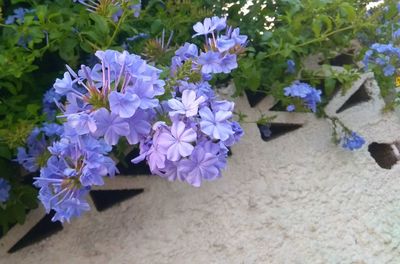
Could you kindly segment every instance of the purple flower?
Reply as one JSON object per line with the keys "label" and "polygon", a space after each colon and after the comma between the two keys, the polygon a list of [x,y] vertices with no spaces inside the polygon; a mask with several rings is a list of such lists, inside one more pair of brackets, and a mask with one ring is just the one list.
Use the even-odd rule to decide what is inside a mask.
{"label": "purple flower", "polygon": [[351,151],[359,149],[365,144],[365,140],[355,132],[351,132],[351,134],[346,134],[342,139],[342,147]]}
{"label": "purple flower", "polygon": [[237,68],[237,61],[236,54],[228,54],[222,59],[221,64],[223,74],[224,73],[230,73],[233,69]]}
{"label": "purple flower", "polygon": [[220,55],[220,53],[218,52],[209,51],[205,53],[201,53],[199,57],[198,62],[202,67],[201,69],[202,73],[221,73],[222,71]]}
{"label": "purple flower", "polygon": [[[317,103],[321,102],[321,91],[314,88],[309,85],[310,84],[299,82],[300,81],[295,81],[291,86],[284,88],[284,95],[299,99],[303,101],[303,104],[313,112],[316,112]],[[294,105],[289,105],[287,109],[288,111],[292,111],[296,109]]]}
{"label": "purple flower", "polygon": [[181,101],[180,101],[176,99],[170,99],[168,102],[169,107],[175,111],[171,111],[170,114],[171,115],[181,114],[186,116],[187,117],[191,117],[197,115],[198,111],[199,105],[205,101],[205,97],[201,96],[196,99],[196,92],[192,90],[184,90],[182,94],[182,98]]}
{"label": "purple flower", "polygon": [[196,58],[198,55],[198,49],[196,45],[188,43],[185,43],[183,47],[182,45],[177,51],[176,49],[175,55],[179,57],[182,61],[184,61],[191,58]]}
{"label": "purple flower", "polygon": [[14,15],[12,15],[8,16],[5,22],[5,24],[10,25],[8,24],[13,24],[14,22],[18,22],[19,24],[23,24],[24,22],[24,17],[26,13],[34,12],[31,10],[23,8],[17,8],[13,10]]}
{"label": "purple flower", "polygon": [[196,147],[189,159],[181,160],[180,165],[183,172],[188,174],[185,178],[188,183],[196,187],[200,186],[203,179],[212,180],[219,176],[219,170],[216,165],[219,159],[214,155],[210,153],[205,152],[205,150],[201,147]]}
{"label": "purple flower", "polygon": [[231,126],[228,120],[232,115],[232,113],[228,111],[218,111],[214,113],[207,107],[203,107],[205,108],[200,109],[199,113],[201,117],[200,125],[201,127],[201,131],[207,135],[215,139],[224,141],[228,139],[230,135],[233,135],[233,131]]}
{"label": "purple flower", "polygon": [[245,45],[247,40],[247,36],[245,35],[240,35],[240,30],[239,28],[235,28],[232,32],[231,34],[231,38],[234,40],[236,45],[241,45],[241,46]]}
{"label": "purple flower", "polygon": [[220,72],[228,73],[233,69],[237,68],[236,55],[234,54],[228,54],[222,58],[220,53],[218,52],[209,51],[205,53],[203,53],[199,56],[198,63],[202,66],[201,71],[206,74],[209,73],[222,73]]}
{"label": "purple flower", "polygon": [[389,64],[387,65],[383,68],[384,76],[392,76],[395,72],[395,67],[392,65]]}
{"label": "purple flower", "polygon": [[295,62],[292,60],[288,60],[287,63],[287,68],[286,72],[291,73],[295,73]]}
{"label": "purple flower", "polygon": [[165,178],[170,181],[176,181],[174,180],[184,181],[185,179],[185,175],[182,171],[182,167],[180,163],[181,162],[174,162],[167,160],[166,163],[165,167],[161,170],[164,171],[159,175],[164,178]]}
{"label": "purple flower", "polygon": [[0,178],[0,202],[2,203],[7,202],[7,201],[9,198],[9,194],[11,187],[8,181],[2,178]]}
{"label": "purple flower", "polygon": [[133,145],[138,143],[139,142],[141,138],[143,138],[150,133],[151,129],[151,126],[148,120],[150,119],[148,113],[143,111],[144,110],[138,110],[133,117],[130,118],[126,120],[129,126],[129,133],[126,137],[129,144]]}
{"label": "purple flower", "polygon": [[295,105],[292,104],[287,106],[287,110],[288,112],[292,112],[295,111]]}
{"label": "purple flower", "polygon": [[222,18],[220,18],[216,16],[212,17],[211,20],[212,28],[215,30],[220,31],[226,28],[226,17]]}
{"label": "purple flower", "polygon": [[41,131],[48,137],[59,136],[63,133],[63,128],[61,125],[53,123],[44,123],[42,129],[41,127]]}
{"label": "purple flower", "polygon": [[374,43],[371,47],[365,54],[363,61],[364,66],[367,71],[369,63],[372,63],[378,65],[382,68],[383,74],[385,76],[391,76],[395,73],[395,69],[399,66],[400,56],[400,48],[394,46],[391,43],[387,44]]}
{"label": "purple flower", "polygon": [[129,126],[127,122],[114,113],[110,113],[107,109],[101,108],[95,112],[94,117],[96,121],[97,129],[95,133],[96,136],[104,136],[105,142],[110,145],[117,145],[120,136],[129,136]]}
{"label": "purple flower", "polygon": [[81,198],[72,198],[67,200],[58,207],[58,211],[57,212],[52,219],[52,221],[69,222],[72,217],[77,217],[81,216],[82,212],[91,210],[90,209],[90,207],[88,203]]}
{"label": "purple flower", "polygon": [[74,114],[68,115],[66,124],[76,131],[75,132],[79,135],[83,135],[91,133],[95,133],[97,129],[96,121],[95,120],[92,116],[85,113],[81,113],[79,114]]}
{"label": "purple flower", "polygon": [[216,43],[219,52],[224,52],[229,50],[235,46],[235,40],[234,40],[230,38],[225,37],[227,36],[222,36],[218,38]]}
{"label": "purple flower", "polygon": [[136,94],[126,93],[124,93],[124,94],[114,91],[109,94],[109,100],[111,112],[112,112],[119,115],[120,117],[124,118],[128,118],[133,116],[138,108],[140,104],[140,100],[139,98]]}
{"label": "purple flower", "polygon": [[172,161],[178,161],[181,157],[185,157],[189,156],[192,152],[194,147],[190,143],[195,141],[197,137],[196,132],[192,128],[186,129],[184,122],[178,121],[180,122],[173,123],[170,132],[165,132],[161,134],[158,140],[158,145],[162,147],[166,152],[168,159]]}
{"label": "purple flower", "polygon": [[196,23],[193,27],[194,31],[197,32],[197,33],[192,36],[195,37],[201,35],[206,35],[210,33],[214,30],[212,23],[212,20],[209,18],[205,18],[203,23],[199,22]]}
{"label": "purple flower", "polygon": [[73,90],[72,85],[73,87],[73,82],[69,73],[70,72],[65,72],[64,74],[64,78],[62,79],[58,79],[57,77],[56,81],[53,86],[56,92],[61,95],[64,95]]}

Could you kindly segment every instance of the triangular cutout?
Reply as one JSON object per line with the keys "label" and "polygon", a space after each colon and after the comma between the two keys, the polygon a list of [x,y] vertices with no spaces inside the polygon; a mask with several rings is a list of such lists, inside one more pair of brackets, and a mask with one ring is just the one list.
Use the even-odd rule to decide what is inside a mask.
{"label": "triangular cutout", "polygon": [[90,191],[90,195],[93,201],[95,206],[98,211],[103,211],[123,201],[133,197],[143,192],[143,189],[131,189],[127,190],[94,190]]}
{"label": "triangular cutout", "polygon": [[353,56],[349,54],[341,54],[329,60],[330,65],[332,66],[336,66],[353,65],[354,63]]}
{"label": "triangular cutout", "polygon": [[396,156],[392,147],[390,144],[372,142],[368,147],[368,152],[369,150],[370,154],[381,168],[387,169],[391,169],[393,165],[397,163],[398,159]]}
{"label": "triangular cutout", "polygon": [[133,164],[131,161],[132,159],[137,157],[138,155],[139,157],[139,150],[138,148],[134,148],[131,152],[127,154],[124,160],[124,163],[121,162],[117,164],[117,167],[120,172],[120,174],[125,176],[126,175],[151,175],[151,173],[149,167],[146,162],[147,161],[143,161],[137,164]]}
{"label": "triangular cutout", "polygon": [[52,222],[51,219],[54,215],[54,211],[51,211],[50,214],[46,214],[33,228],[13,246],[8,250],[8,253],[13,253],[20,249],[33,244],[42,240],[54,234],[63,229],[62,225],[59,221],[55,222]]}
{"label": "triangular cutout", "polygon": [[298,124],[275,123],[270,123],[272,124],[264,125],[257,125],[260,131],[261,136],[262,140],[267,141],[269,141],[277,138],[283,135],[298,129],[302,127],[302,125]]}
{"label": "triangular cutout", "polygon": [[246,95],[249,103],[251,107],[254,107],[264,99],[267,95],[264,93],[257,91],[257,92],[246,90],[245,91]]}
{"label": "triangular cutout", "polygon": [[336,112],[336,113],[340,113],[347,109],[352,107],[358,104],[371,100],[371,97],[366,88],[365,83],[353,94],[350,97]]}
{"label": "triangular cutout", "polygon": [[273,105],[272,108],[268,109],[271,111],[287,111],[287,108],[283,105],[281,101],[279,101]]}

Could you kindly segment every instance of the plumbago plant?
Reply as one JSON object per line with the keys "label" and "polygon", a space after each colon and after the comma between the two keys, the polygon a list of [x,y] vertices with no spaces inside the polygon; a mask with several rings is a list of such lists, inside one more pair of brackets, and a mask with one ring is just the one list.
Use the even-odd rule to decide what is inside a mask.
{"label": "plumbago plant", "polygon": [[[2,171],[0,189],[6,198],[0,200],[0,235],[6,233],[9,227],[18,222],[23,224],[26,212],[37,206],[36,201],[37,192],[22,175],[21,169],[13,163],[12,159],[17,153],[17,146],[27,145],[27,151],[18,150],[18,157],[31,157],[24,159],[24,166],[30,173],[45,164],[49,156],[46,150],[50,143],[60,136],[58,132],[51,132],[55,124],[49,124],[39,128],[34,126],[44,122],[58,122],[54,118],[58,110],[54,100],[64,102],[66,96],[62,97],[53,90],[47,91],[54,81],[65,68],[65,63],[76,69],[80,63],[92,63],[95,59],[94,53],[98,50],[115,49],[121,50],[121,46],[126,49],[142,55],[149,61],[166,64],[174,54],[175,46],[190,37],[188,28],[198,20],[211,15],[211,11],[200,5],[202,1],[185,1],[181,3],[152,1],[142,4],[137,0],[97,0],[91,1],[55,0],[32,0],[28,1],[18,0],[5,1],[0,0],[0,126],[0,167]],[[161,42],[164,25],[175,32],[167,46]]]}
{"label": "plumbago plant", "polygon": [[[394,76],[399,62],[399,51],[396,46],[399,36],[399,8],[398,1],[389,0],[373,8],[368,7],[370,1],[357,1],[331,0],[281,1],[257,0],[250,4],[245,1],[223,1],[215,5],[216,14],[227,14],[233,23],[243,23],[242,31],[249,36],[250,44],[245,57],[240,61],[238,70],[232,74],[236,88],[236,94],[240,94],[245,90],[274,96],[281,110],[296,111],[311,111],[332,121],[334,141],[349,149],[357,149],[346,143],[353,138],[359,148],[365,140],[360,140],[356,134],[335,119],[328,117],[323,111],[323,107],[339,89],[343,94],[362,71],[370,69],[374,72],[381,89],[382,97],[393,96],[387,100],[387,108],[393,108],[396,96]],[[312,70],[302,63],[313,54],[319,58],[320,69]],[[345,69],[339,72],[334,67],[340,57],[348,60],[339,64]],[[264,125],[272,118],[261,117],[258,124]],[[364,62],[363,68],[356,64],[361,58]],[[264,129],[267,136],[271,133],[268,129]],[[316,107],[315,102],[320,103],[320,107]]]}
{"label": "plumbago plant", "polygon": [[376,34],[371,36],[362,35],[360,38],[362,42],[368,48],[364,48],[364,52],[360,55],[364,54],[362,62],[365,70],[369,70],[373,71],[381,89],[381,93],[386,102],[386,108],[383,110],[392,110],[399,105],[399,95],[395,88],[400,86],[398,69],[400,65],[400,50],[399,46],[400,36],[400,2],[389,2],[381,6],[382,12],[377,8],[369,10],[368,16],[377,16],[377,21],[379,21],[379,27],[376,28]]}
{"label": "plumbago plant", "polygon": [[62,78],[56,80],[50,93],[58,94],[54,103],[61,111],[57,117],[61,124],[46,124],[32,132],[31,138],[42,138],[28,144],[28,149],[19,148],[18,160],[27,170],[34,171],[40,168],[40,176],[35,178],[34,185],[40,188],[39,198],[48,212],[55,210],[53,221],[67,221],[89,209],[86,197],[91,187],[104,184],[103,177],[111,177],[118,173],[115,163],[110,155],[119,145],[127,144],[140,147],[140,155],[131,162],[146,160],[152,173],[172,181],[183,181],[197,187],[204,181],[214,180],[220,177],[222,169],[226,166],[228,147],[236,143],[243,134],[240,125],[233,120],[234,102],[218,99],[209,83],[214,74],[229,73],[237,67],[237,55],[243,52],[248,37],[239,34],[239,29],[228,27],[225,18],[212,17],[198,23],[193,27],[196,33],[193,37],[204,36],[204,48],[200,49],[194,44],[186,43],[176,51],[169,68],[162,71],[150,65],[138,55],[113,50],[97,51],[95,55],[99,62],[90,67],[83,64],[77,72],[68,66]]}

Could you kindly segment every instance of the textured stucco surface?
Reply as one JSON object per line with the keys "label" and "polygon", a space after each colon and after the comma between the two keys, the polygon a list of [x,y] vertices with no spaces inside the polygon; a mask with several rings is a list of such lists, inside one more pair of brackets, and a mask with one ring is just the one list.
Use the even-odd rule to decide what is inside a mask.
{"label": "textured stucco surface", "polygon": [[[0,263],[210,263],[400,263],[400,165],[388,170],[380,168],[371,157],[366,146],[358,152],[348,152],[330,142],[331,129],[328,121],[305,114],[289,115],[283,114],[277,118],[286,122],[304,123],[303,127],[269,142],[262,142],[257,127],[253,124],[243,124],[246,133],[240,144],[233,147],[233,155],[221,179],[196,188],[180,183],[171,183],[157,177],[138,177],[132,180],[137,186],[146,187],[143,194],[101,213],[93,211],[67,225],[63,231],[37,244],[1,258]],[[364,136],[369,143],[374,141],[390,143],[400,139],[400,120],[394,113],[385,115],[379,113],[383,102],[375,96],[373,100],[348,109],[338,115],[344,123]],[[237,102],[238,108],[249,114],[249,118],[258,118],[258,108],[250,109],[242,97]],[[259,109],[264,112],[269,103],[260,103]]]}

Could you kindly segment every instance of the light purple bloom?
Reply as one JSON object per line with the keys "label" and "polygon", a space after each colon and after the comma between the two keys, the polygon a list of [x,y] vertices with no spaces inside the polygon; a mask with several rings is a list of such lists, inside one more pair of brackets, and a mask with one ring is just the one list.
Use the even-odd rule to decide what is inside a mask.
{"label": "light purple bloom", "polygon": [[186,43],[177,50],[175,51],[175,55],[179,57],[182,61],[184,61],[188,59],[197,57],[198,55],[198,49],[196,45],[192,44],[186,42]]}
{"label": "light purple bloom", "polygon": [[222,36],[218,38],[216,43],[219,52],[224,52],[229,50],[235,46],[235,41],[233,39],[225,37],[226,36]]}
{"label": "light purple bloom", "polygon": [[28,9],[22,8],[17,8],[13,10],[14,15],[12,15],[8,16],[5,22],[5,24],[13,24],[14,22],[18,22],[19,24],[23,24],[24,22],[24,17],[26,13],[29,13],[33,11]]}
{"label": "light purple bloom", "polygon": [[94,118],[96,121],[97,129],[95,133],[96,136],[104,136],[105,142],[110,145],[117,145],[120,136],[129,136],[129,126],[127,122],[114,113],[110,113],[107,109],[101,108],[94,113]]}
{"label": "light purple bloom", "polygon": [[396,70],[394,66],[390,64],[387,65],[383,68],[384,76],[391,76],[395,73],[395,69]]}
{"label": "light purple bloom", "polygon": [[209,18],[205,18],[203,23],[199,22],[196,23],[193,27],[194,31],[197,32],[197,33],[192,36],[195,37],[201,35],[206,35],[210,33],[214,30],[212,23],[212,20]]}
{"label": "light purple bloom", "polygon": [[227,120],[232,116],[232,113],[228,111],[218,111],[214,113],[207,107],[203,107],[205,108],[200,109],[199,113],[201,117],[200,125],[201,127],[201,131],[207,135],[215,139],[224,141],[228,139],[230,135],[233,135],[233,131],[231,126]]}
{"label": "light purple bloom", "polygon": [[236,54],[228,54],[222,59],[221,64],[223,74],[224,73],[230,73],[233,69],[237,68],[237,61]]}
{"label": "light purple bloom", "polygon": [[180,121],[172,124],[171,131],[162,133],[159,138],[158,144],[166,151],[167,158],[172,161],[177,161],[182,157],[186,157],[192,153],[194,146],[190,143],[195,141],[197,137],[196,132],[191,128],[186,129],[185,124]]}
{"label": "light purple bloom", "polygon": [[240,35],[240,30],[239,28],[235,28],[232,32],[231,34],[231,38],[234,40],[236,45],[241,45],[241,46],[245,45],[247,40],[247,36],[245,35]]}
{"label": "light purple bloom", "polygon": [[182,98],[181,101],[176,99],[170,99],[168,102],[169,107],[175,111],[171,111],[170,114],[171,115],[181,114],[186,116],[187,117],[191,117],[197,115],[198,111],[199,105],[205,101],[205,97],[201,96],[196,99],[196,92],[192,90],[184,90],[182,94]]}
{"label": "light purple bloom", "polygon": [[138,96],[136,94],[126,93],[121,93],[114,91],[112,91],[109,95],[109,100],[111,112],[112,112],[119,115],[120,117],[124,118],[128,118],[133,116],[138,108],[140,104],[140,100]]}
{"label": "light purple bloom", "polygon": [[354,132],[351,132],[351,134],[346,133],[346,134],[342,139],[342,147],[351,151],[359,149],[365,144],[365,141],[361,136]]}
{"label": "light purple bloom", "polygon": [[64,73],[64,78],[62,79],[58,79],[57,77],[56,81],[53,86],[56,92],[61,95],[64,95],[73,90],[73,86],[72,88],[73,82],[71,76],[68,71]]}
{"label": "light purple bloom", "polygon": [[126,119],[127,124],[128,122],[129,128],[129,133],[126,137],[128,142],[132,145],[137,144],[142,137],[144,137],[149,134],[151,130],[151,126],[148,120],[150,119],[148,113],[143,111],[138,110],[132,118]]}
{"label": "light purple bloom", "polygon": [[220,31],[226,28],[226,17],[220,18],[216,16],[215,16],[211,18],[212,29],[219,31]]}
{"label": "light purple bloom", "polygon": [[167,160],[165,166],[162,170],[163,172],[160,176],[169,180],[170,181],[176,181],[174,180],[184,181],[185,179],[185,175],[186,174],[182,173],[182,169],[180,163],[181,162],[174,162]]}
{"label": "light purple bloom", "polygon": [[187,173],[186,180],[188,183],[196,187],[200,186],[203,179],[212,180],[219,176],[219,171],[216,166],[218,159],[214,154],[208,153],[201,147],[196,147],[189,159],[182,160],[180,163],[181,168],[184,173]]}
{"label": "light purple bloom", "polygon": [[205,53],[201,53],[198,61],[200,65],[203,65],[202,70],[203,73],[222,72],[220,65],[220,53],[211,51],[209,51]]}
{"label": "light purple bloom", "polygon": [[95,133],[97,129],[96,121],[95,120],[92,116],[85,113],[80,113],[82,114],[74,114],[68,115],[67,120],[67,125],[74,129],[78,135],[82,135],[90,133]]}
{"label": "light purple bloom", "polygon": [[295,105],[292,104],[287,106],[287,110],[288,112],[292,112],[295,111]]}
{"label": "light purple bloom", "polygon": [[[285,96],[287,96],[301,99],[306,107],[310,109],[312,112],[316,112],[317,103],[321,102],[321,90],[318,90],[309,85],[310,84],[300,82],[296,80],[293,84],[288,87],[284,88],[284,92]],[[294,110],[294,106],[288,106],[287,110],[289,111],[293,111]]]}

